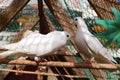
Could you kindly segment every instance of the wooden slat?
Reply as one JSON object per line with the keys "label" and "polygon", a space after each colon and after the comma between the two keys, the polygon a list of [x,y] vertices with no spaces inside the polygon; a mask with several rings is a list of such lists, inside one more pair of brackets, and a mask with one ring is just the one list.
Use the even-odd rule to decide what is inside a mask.
{"label": "wooden slat", "polygon": [[15,37],[11,42],[12,43],[17,42],[22,39],[23,35],[26,30],[30,30],[37,24],[39,20],[38,15],[38,13],[35,13],[33,16],[29,17],[28,21],[22,29],[21,27],[21,29]]}
{"label": "wooden slat", "polygon": [[[55,66],[49,68],[53,71],[53,73],[57,74],[55,73],[60,74],[61,74],[57,67]],[[55,61],[55,57],[54,56],[52,57],[48,57],[47,60],[50,61]],[[58,77],[60,76],[56,77],[58,80],[65,80],[64,77]]]}
{"label": "wooden slat", "polygon": [[[70,75],[64,75],[60,74],[62,75],[58,74],[56,74],[41,72],[43,73],[35,72],[30,71],[32,72],[28,71],[20,71],[8,69],[2,69],[0,68],[1,71],[14,72],[27,74],[37,75],[40,74],[38,75],[49,76],[58,76],[70,78],[82,78],[80,76]],[[84,78],[84,77],[83,76],[83,78]]]}
{"label": "wooden slat", "polygon": [[116,1],[118,0],[88,0],[90,4],[96,12],[100,18],[105,19],[114,19],[113,13],[112,13],[110,8],[113,7],[118,8],[116,9],[120,10],[120,7],[118,2]]}
{"label": "wooden slat", "polygon": [[[63,67],[78,68],[85,68],[96,69],[111,70],[118,70],[120,68],[120,64],[112,64],[98,63],[92,63],[90,64],[85,61],[81,62],[72,62],[58,61],[47,61],[49,62],[45,62],[39,63],[39,66],[46,66],[51,67],[52,66],[59,67]],[[15,60],[11,60],[3,59],[5,60],[0,60],[0,63],[4,64],[17,65],[15,64],[20,65],[31,65],[35,66],[38,64],[34,61],[26,60],[21,60],[19,59]]]}
{"label": "wooden slat", "polygon": [[6,28],[8,23],[13,19],[14,16],[15,18],[15,14],[16,16],[18,12],[22,9],[23,9],[23,7],[31,0],[13,0],[13,2],[9,5],[11,6],[6,7],[6,9],[2,12],[0,14],[0,31],[4,28]]}
{"label": "wooden slat", "polygon": [[[85,75],[81,68],[76,69],[78,68],[73,68],[73,72],[74,70],[78,76],[79,75],[85,77]],[[67,61],[71,62],[75,62],[76,64],[77,60],[76,62],[75,57],[71,56],[67,56],[65,57]],[[64,47],[64,50],[61,51],[64,51],[65,54],[65,52],[68,53],[74,54],[75,53],[71,53],[67,48],[68,47]]]}

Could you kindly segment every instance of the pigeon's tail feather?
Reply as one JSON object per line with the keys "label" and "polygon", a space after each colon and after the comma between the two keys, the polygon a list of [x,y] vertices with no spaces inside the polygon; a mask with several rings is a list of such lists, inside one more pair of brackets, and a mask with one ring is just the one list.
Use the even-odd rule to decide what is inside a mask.
{"label": "pigeon's tail feather", "polygon": [[100,54],[96,54],[95,56],[94,54],[95,60],[99,63],[107,63],[111,64],[118,63],[110,56],[108,56],[104,55],[104,56]]}
{"label": "pigeon's tail feather", "polygon": [[112,63],[117,63],[117,62],[112,56],[108,59],[110,59]]}
{"label": "pigeon's tail feather", "polygon": [[112,63],[117,64],[117,62],[111,54],[110,53],[109,60],[111,60]]}
{"label": "pigeon's tail feather", "polygon": [[14,55],[18,52],[14,51],[5,51],[1,53],[0,54],[0,58],[5,58],[11,55]]}
{"label": "pigeon's tail feather", "polygon": [[15,43],[6,45],[0,47],[1,49],[5,49],[14,50],[18,45]]}
{"label": "pigeon's tail feather", "polygon": [[[109,54],[111,52],[105,48],[105,49],[103,49],[103,51],[101,50],[100,52],[97,53],[98,53],[93,55],[95,58],[97,62],[100,62],[100,63],[112,63],[113,64],[113,61],[114,63],[118,63],[115,61],[111,54]],[[92,53],[96,53],[96,52],[89,47],[89,45],[86,43],[86,45],[88,45],[89,49],[91,50]],[[106,50],[108,51],[106,52]],[[102,52],[101,51],[102,51]],[[103,54],[104,53],[104,54]]]}
{"label": "pigeon's tail feather", "polygon": [[114,64],[118,64],[118,62],[114,60],[112,60],[113,65]]}
{"label": "pigeon's tail feather", "polygon": [[114,63],[118,63],[117,62],[114,58],[113,53],[114,55],[114,51],[110,49],[107,49],[107,53],[108,52],[106,56],[108,56],[106,57]]}

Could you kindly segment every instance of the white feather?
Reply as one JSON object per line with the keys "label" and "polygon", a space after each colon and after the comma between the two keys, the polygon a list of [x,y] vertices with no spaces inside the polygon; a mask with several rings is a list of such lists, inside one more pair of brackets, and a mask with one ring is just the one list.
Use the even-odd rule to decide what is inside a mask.
{"label": "white feather", "polygon": [[76,24],[78,29],[77,30],[76,36],[75,39],[76,44],[79,50],[86,58],[90,59],[94,57],[97,62],[104,63],[110,63],[115,62],[116,64],[116,62],[113,58],[111,54],[111,51],[107,49],[104,47],[103,46],[100,42],[95,36],[90,33],[85,22],[84,21],[81,17],[77,17],[76,19],[75,17],[75,24]]}
{"label": "white feather", "polygon": [[65,45],[66,45],[67,42],[70,38],[71,37],[69,33],[65,31],[55,31],[51,32],[45,35],[39,33],[33,32],[32,32],[28,35],[18,42],[17,43],[13,43],[6,45],[0,47],[2,48],[10,50],[2,53],[0,53],[0,58],[4,58],[10,55],[18,55],[23,53],[29,56],[30,55],[40,56],[49,55],[49,53],[50,53],[59,49]]}

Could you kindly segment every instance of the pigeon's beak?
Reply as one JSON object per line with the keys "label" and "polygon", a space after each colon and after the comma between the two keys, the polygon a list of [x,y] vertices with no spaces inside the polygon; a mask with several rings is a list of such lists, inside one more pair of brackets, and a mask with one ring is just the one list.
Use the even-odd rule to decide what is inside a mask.
{"label": "pigeon's beak", "polygon": [[69,21],[71,22],[70,23],[75,26],[76,26],[77,29],[77,25],[75,20],[73,19]]}
{"label": "pigeon's beak", "polygon": [[70,19],[70,24],[73,24],[74,20],[72,19]]}
{"label": "pigeon's beak", "polygon": [[77,29],[77,26],[76,21],[73,20],[72,24],[76,26]]}
{"label": "pigeon's beak", "polygon": [[76,36],[70,31],[66,31],[70,34],[69,39],[68,41],[74,38]]}
{"label": "pigeon's beak", "polygon": [[74,39],[75,37],[76,36],[72,33],[70,33],[71,37],[70,35],[70,40]]}
{"label": "pigeon's beak", "polygon": [[71,24],[73,24],[73,19],[70,19],[69,22]]}

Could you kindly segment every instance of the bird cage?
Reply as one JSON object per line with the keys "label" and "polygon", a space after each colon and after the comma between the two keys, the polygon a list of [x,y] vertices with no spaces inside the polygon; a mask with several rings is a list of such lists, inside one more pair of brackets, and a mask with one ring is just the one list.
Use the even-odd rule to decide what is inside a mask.
{"label": "bird cage", "polygon": [[[38,0],[36,4],[32,5],[28,4],[29,0],[4,0],[0,0],[0,5],[4,3],[8,4],[9,2],[10,1],[11,2],[8,6],[3,9],[0,9],[0,29],[1,33],[4,32],[4,34],[11,32],[15,34],[8,36],[11,38],[9,39],[7,38],[3,39],[7,41],[7,43],[5,44],[14,43],[20,41],[23,37],[24,32],[28,30],[32,30],[33,31],[38,30],[40,33],[45,34],[55,30],[62,31],[67,31],[73,36],[75,36],[76,30],[76,28],[72,22],[74,18],[79,16],[83,18],[88,26],[90,31],[94,31],[89,27],[93,24],[91,22],[95,19],[101,18],[104,19],[114,19],[113,15],[110,10],[110,7],[113,6],[119,9],[119,2],[112,0],[114,1],[108,0],[57,0]],[[49,62],[45,62],[38,64],[40,65],[39,67],[43,66],[47,66],[47,70],[43,71],[38,71],[35,61],[31,59],[27,58],[27,60],[16,59],[16,55],[14,58],[14,56],[8,57],[10,59],[1,59],[0,62],[2,63],[0,66],[0,80],[13,80],[13,78],[16,80],[22,80],[20,79],[26,80],[30,80],[28,79],[35,80],[86,80],[116,80],[120,77],[116,75],[119,72],[108,71],[111,70],[115,70],[120,67],[119,66],[111,64],[105,64],[93,63],[93,66],[89,65],[84,62],[85,59],[83,55],[79,53],[73,38],[67,45],[63,47],[58,51],[52,53],[57,53],[57,54],[50,56],[43,57]],[[15,70],[15,66],[14,64],[22,65],[26,65],[23,70],[23,71],[19,72]],[[18,73],[23,73],[23,74],[19,76],[14,74],[17,72]],[[5,50],[0,50],[3,51]],[[13,64],[11,65],[8,64]]]}

